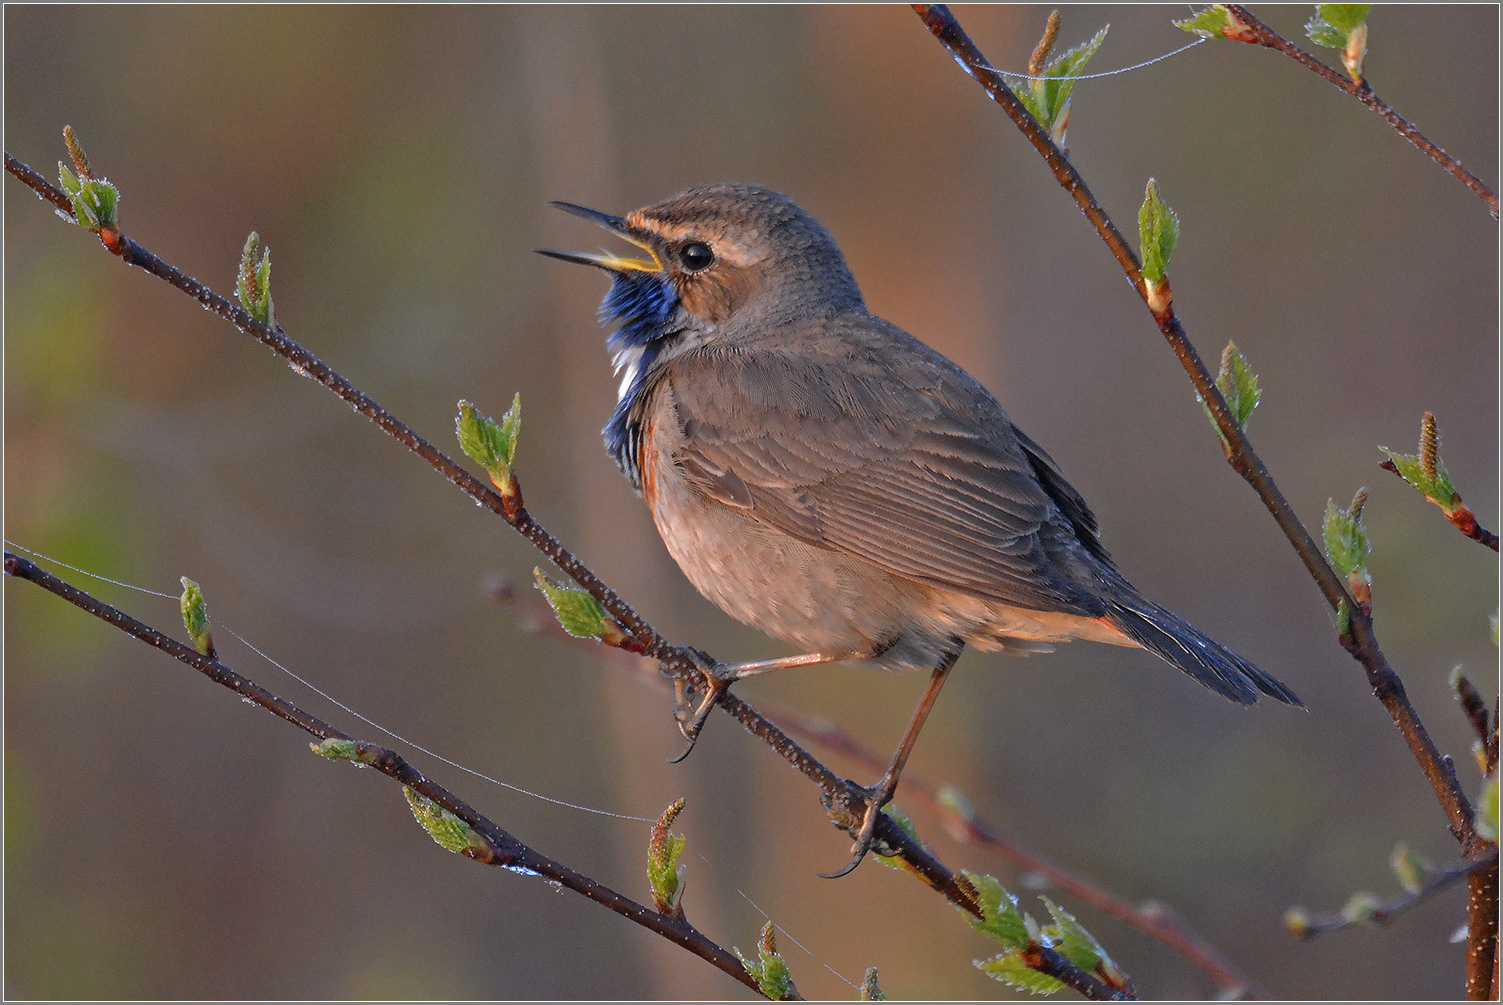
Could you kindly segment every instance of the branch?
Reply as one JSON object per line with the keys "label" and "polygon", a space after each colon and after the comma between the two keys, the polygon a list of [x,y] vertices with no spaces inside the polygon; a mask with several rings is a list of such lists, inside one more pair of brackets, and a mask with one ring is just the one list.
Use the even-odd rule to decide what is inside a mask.
{"label": "branch", "polygon": [[[1476,520],[1475,515],[1460,499],[1458,494],[1455,499],[1456,505],[1449,512],[1443,507],[1447,520],[1467,537],[1484,545],[1495,551],[1499,551],[1499,536],[1494,532],[1484,527]],[[1394,474],[1407,482],[1408,480],[1395,462],[1390,458],[1379,463],[1379,467]]]}
{"label": "branch", "polygon": [[1498,863],[1498,850],[1495,846],[1478,858],[1461,861],[1434,871],[1423,885],[1381,903],[1367,894],[1356,894],[1344,910],[1308,918],[1294,912],[1286,921],[1291,934],[1300,939],[1311,939],[1329,932],[1364,924],[1383,926],[1389,924],[1394,918],[1455,884],[1461,879],[1486,873],[1490,870],[1496,871]]}
{"label": "branch", "polygon": [[1235,40],[1263,46],[1285,54],[1354,98],[1382,118],[1439,166],[1464,184],[1485,202],[1494,218],[1499,217],[1499,199],[1496,193],[1457,160],[1435,144],[1373,92],[1366,79],[1354,80],[1324,64],[1312,55],[1279,34],[1241,5],[1225,4],[1227,10],[1246,30],[1238,35]]}
{"label": "branch", "polygon": [[[977,842],[1017,868],[1044,877],[1048,882],[1180,953],[1217,983],[1227,997],[1236,998],[1258,993],[1254,985],[1221,952],[1177,921],[1172,911],[1158,903],[1135,906],[1095,883],[999,835],[993,826],[968,806],[957,807],[954,800],[907,771],[898,788],[940,814],[951,837],[960,843]],[[881,770],[886,762],[833,725],[817,725],[790,715],[768,713],[788,731],[818,745],[843,753],[864,766]]]}
{"label": "branch", "polygon": [[[959,843],[980,843],[1019,869],[1045,877],[1052,885],[1073,895],[1177,951],[1202,970],[1232,998],[1259,991],[1221,952],[1176,920],[1170,909],[1155,903],[1137,907],[1083,877],[1000,836],[990,824],[972,811],[960,813],[941,793],[908,770],[900,781],[898,789],[941,814],[950,835]],[[491,600],[511,606],[527,631],[559,640],[607,657],[624,666],[646,668],[648,664],[624,650],[608,649],[603,653],[592,640],[569,635],[542,602],[528,598],[503,577],[495,577],[484,586]],[[887,763],[834,724],[817,724],[788,712],[767,711],[766,717],[786,732],[807,743],[840,753],[875,771],[882,771]],[[654,670],[639,677],[659,687],[664,679]]]}
{"label": "branch", "polygon": [[660,914],[533,850],[444,788],[426,777],[393,751],[354,738],[265,689],[218,660],[205,655],[59,579],[24,558],[5,551],[5,575],[30,582],[190,666],[214,681],[318,738],[354,741],[359,762],[368,765],[428,798],[469,825],[483,840],[486,848],[467,852],[468,856],[486,864],[533,872],[556,882],[684,948],[755,991],[759,986],[735,955],[713,942],[684,920]]}
{"label": "branch", "polygon": [[[1363,665],[1372,691],[1389,712],[1429,782],[1465,855],[1477,853],[1484,843],[1475,830],[1470,803],[1456,776],[1452,763],[1439,752],[1409,700],[1402,682],[1381,652],[1370,618],[1355,605],[1342,582],[1283,496],[1227,405],[1171,307],[1167,302],[1161,310],[1149,310],[1204,401],[1224,439],[1229,462],[1259,495],[1333,609],[1350,611],[1350,629],[1341,639],[1343,646]],[[983,87],[1033,145],[1107,245],[1147,305],[1151,299],[1136,255],[1091,193],[1081,176],[993,69],[945,5],[917,5],[913,7],[925,24],[959,63]]]}
{"label": "branch", "polygon": [[1453,691],[1481,745],[1482,757],[1481,769],[1484,776],[1491,776],[1497,771],[1499,756],[1498,711],[1495,706],[1489,725],[1489,713],[1483,695],[1466,676],[1459,673],[1460,666],[1453,673]]}
{"label": "branch", "polygon": [[[529,514],[516,481],[505,496],[474,476],[309,351],[286,335],[279,325],[260,322],[237,305],[112,228],[101,232],[101,241],[111,253],[161,279],[213,311],[293,365],[295,371],[329,389],[426,462],[476,502],[500,516],[594,598],[635,638],[631,648],[660,661],[666,671],[694,689],[702,684],[702,673],[690,650],[670,644],[625,601]],[[821,788],[821,801],[838,825],[854,833],[866,812],[867,793],[855,783],[842,779],[745,702],[727,693],[717,705]],[[954,905],[974,915],[980,911],[971,894],[957,883],[955,874],[884,814],[878,820],[873,848],[886,856],[899,857]],[[6,152],[6,169],[44,198],[60,208],[71,204],[63,193],[34,170]],[[1100,993],[1112,991],[1096,981]]]}

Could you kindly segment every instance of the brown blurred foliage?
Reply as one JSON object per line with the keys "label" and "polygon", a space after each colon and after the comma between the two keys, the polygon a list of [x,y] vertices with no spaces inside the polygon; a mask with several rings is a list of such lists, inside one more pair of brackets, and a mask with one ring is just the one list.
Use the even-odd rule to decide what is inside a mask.
{"label": "brown blurred foliage", "polygon": [[[535,246],[589,247],[599,235],[544,206],[552,198],[623,212],[700,181],[755,180],[789,192],[838,235],[872,307],[970,368],[1055,458],[1102,518],[1107,545],[1143,590],[1297,688],[1311,711],[1232,708],[1144,654],[1082,644],[1025,661],[968,653],[919,743],[911,771],[959,786],[1011,835],[1133,898],[1168,901],[1277,997],[1426,998],[1459,994],[1461,893],[1441,897],[1389,927],[1296,944],[1278,926],[1287,905],[1337,906],[1356,888],[1395,889],[1385,862],[1399,839],[1439,861],[1455,853],[1432,797],[1277,528],[1226,463],[1182,373],[1110,257],[1028,147],[905,8],[9,7],[5,9],[6,148],[48,174],[71,122],[99,171],[121,186],[124,231],[225,293],[248,230],[271,245],[277,310],[287,331],[432,438],[447,443],[458,397],[498,414],[521,389],[526,413],[518,464],[532,510],[674,639],[741,660],[781,651],[696,597],[597,439],[615,391],[593,314],[604,280],[531,254]],[[553,796],[650,818],[686,794],[687,915],[720,943],[751,948],[766,911],[811,953],[781,942],[804,994],[843,998],[872,964],[892,997],[978,997],[1002,992],[969,963],[991,951],[939,898],[872,862],[835,884],[814,878],[846,855],[803,780],[723,718],[682,766],[665,695],[576,650],[527,634],[479,588],[495,572],[527,583],[536,555],[376,430],[164,284],[127,269],[6,181],[6,537],[98,573],[172,593],[184,573],[204,584],[212,615],[372,718],[477,769]],[[413,823],[394,785],[309,755],[301,736],[133,641],[17,582],[5,585],[5,992],[11,997],[723,997],[745,992],[703,964],[578,898],[441,853]],[[1481,203],[1354,102],[1272,52],[1211,42],[1153,67],[1078,85],[1069,137],[1073,158],[1118,222],[1129,227],[1150,174],[1185,225],[1173,272],[1177,308],[1205,356],[1235,338],[1263,379],[1252,437],[1306,523],[1368,483],[1378,632],[1435,737],[1473,787],[1468,730],[1444,683],[1457,662],[1485,681],[1497,666],[1485,619],[1497,606],[1495,556],[1460,538],[1417,494],[1377,469],[1379,443],[1410,451],[1423,410],[1440,417],[1447,468],[1485,525],[1497,522],[1497,234]],[[1497,8],[1379,6],[1372,15],[1368,75],[1377,91],[1483,178],[1497,179]],[[641,898],[648,825],[581,815],[414,758],[533,846]],[[923,682],[837,666],[745,683],[744,696],[831,718],[881,750],[896,739]],[[1068,9],[1063,45],[1114,23],[1092,70],[1127,66],[1184,44],[1178,8]],[[1211,986],[1166,949],[1082,908],[1079,913],[1150,997],[1201,997]],[[1023,68],[1047,9],[959,8],[958,15],[998,66]],[[220,653],[239,669],[362,735],[370,734],[226,637]],[[1017,877],[916,812],[916,824],[950,865]],[[79,584],[169,629],[175,605],[92,581]],[[1266,16],[1295,38],[1309,8],[1276,8]]]}

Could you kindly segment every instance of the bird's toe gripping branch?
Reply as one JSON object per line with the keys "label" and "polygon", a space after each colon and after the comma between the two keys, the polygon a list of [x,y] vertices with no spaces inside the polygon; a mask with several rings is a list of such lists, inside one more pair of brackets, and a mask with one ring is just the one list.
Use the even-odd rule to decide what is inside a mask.
{"label": "bird's toe gripping branch", "polygon": [[[674,674],[675,699],[674,716],[681,733],[688,742],[686,749],[676,757],[671,759],[669,763],[680,763],[691,753],[710,713],[738,677],[733,673],[725,673],[727,668],[702,651],[687,647],[680,650],[680,654],[697,667],[703,676],[702,688],[705,694],[696,707],[693,701],[695,694],[683,673]],[[664,672],[674,672],[665,663]]]}

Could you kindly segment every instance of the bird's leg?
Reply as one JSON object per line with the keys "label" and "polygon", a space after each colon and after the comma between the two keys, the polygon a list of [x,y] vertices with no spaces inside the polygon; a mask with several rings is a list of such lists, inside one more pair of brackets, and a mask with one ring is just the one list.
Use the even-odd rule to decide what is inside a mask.
{"label": "bird's leg", "polygon": [[958,645],[944,655],[932,673],[930,681],[886,772],[877,784],[866,790],[867,804],[862,824],[852,848],[853,859],[845,868],[829,874],[820,874],[822,878],[840,878],[856,868],[870,849],[881,808],[891,800],[909,755],[949,673],[953,669],[962,648]]}
{"label": "bird's leg", "polygon": [[790,668],[877,657],[892,646],[890,642],[867,651],[851,653],[811,653],[760,661],[731,664],[716,663],[699,650],[687,650],[704,674],[705,696],[697,708],[691,709],[686,687],[681,677],[675,679],[675,718],[682,734],[690,745],[669,763],[681,762],[691,752],[706,719],[731,684],[743,678]]}

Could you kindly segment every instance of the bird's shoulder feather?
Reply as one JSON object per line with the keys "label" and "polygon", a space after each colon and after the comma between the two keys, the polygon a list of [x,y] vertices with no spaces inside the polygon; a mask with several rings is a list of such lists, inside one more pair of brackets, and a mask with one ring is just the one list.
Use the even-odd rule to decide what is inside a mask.
{"label": "bird's shoulder feather", "polygon": [[1091,512],[1044,452],[1016,430],[992,395],[955,364],[885,321],[866,315],[764,331],[757,339],[728,340],[702,346],[666,361],[652,391],[653,409],[670,428],[661,442],[684,480],[706,499],[744,510],[754,519],[802,541],[855,556],[895,574],[1014,605],[1091,616],[1101,614],[1101,602],[1091,589],[1063,570],[1100,548]]}

